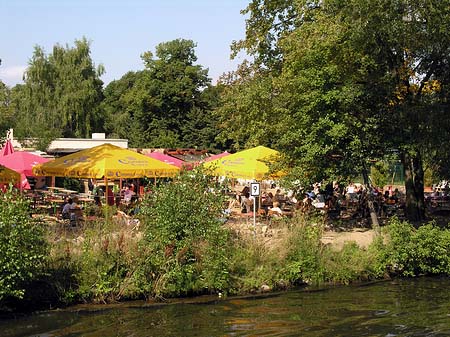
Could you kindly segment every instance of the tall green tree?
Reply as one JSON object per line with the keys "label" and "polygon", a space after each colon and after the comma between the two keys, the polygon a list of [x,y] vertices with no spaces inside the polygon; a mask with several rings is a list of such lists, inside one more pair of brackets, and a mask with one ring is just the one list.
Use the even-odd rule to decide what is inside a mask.
{"label": "tall green tree", "polygon": [[99,105],[102,99],[102,87],[103,83],[99,78],[104,72],[103,66],[95,67],[91,57],[90,43],[83,37],[80,41],[76,39],[74,47],[55,45],[51,54],[46,55],[42,47],[36,46],[25,75],[25,82],[15,97],[17,104],[17,115],[20,122],[17,126],[18,135],[25,137],[36,137],[40,139],[45,139],[44,143],[58,137],[90,137],[91,133],[102,130],[103,122],[103,117],[100,113]]}
{"label": "tall green tree", "polygon": [[9,129],[14,127],[15,121],[14,109],[12,104],[11,91],[1,80],[0,82],[0,137],[3,137]]}
{"label": "tall green tree", "polygon": [[104,91],[104,99],[102,103],[102,109],[106,117],[105,124],[105,128],[108,132],[109,136],[115,138],[125,138],[129,140],[130,146],[138,147],[143,145],[146,141],[139,121],[134,118],[142,110],[141,106],[137,101],[134,94],[135,90],[133,89],[137,81],[142,77],[143,71],[137,72],[128,72],[118,80],[113,81],[107,85]]}
{"label": "tall green tree", "polygon": [[353,0],[344,2],[339,0],[313,1],[253,0],[244,12],[248,14],[246,39],[235,44],[235,50],[245,49],[254,59],[254,65],[265,70],[273,79],[276,112],[285,115],[280,120],[276,145],[287,154],[301,175],[315,180],[336,174],[348,176],[358,171],[367,172],[367,161],[396,150],[405,168],[407,200],[406,214],[410,220],[421,220],[424,216],[423,191],[423,162],[439,155],[439,144],[450,136],[446,130],[449,122],[448,105],[448,74],[450,38],[449,29],[450,1],[414,1]]}
{"label": "tall green tree", "polygon": [[[145,65],[145,70],[136,73],[128,74],[118,81],[111,83],[105,91],[106,98],[104,107],[108,114],[109,122],[107,123],[109,130],[118,135],[130,139],[131,146],[142,147],[157,147],[200,146],[208,144],[214,137],[208,134],[214,129],[208,125],[214,121],[211,111],[214,100],[210,88],[211,84],[206,71],[201,65],[196,65],[195,44],[192,40],[177,39],[172,41],[161,43],[156,47],[155,56],[149,51],[141,55]],[[209,133],[199,138],[196,127],[200,127],[202,131]],[[120,124],[115,122],[116,116],[120,116]],[[201,115],[203,120],[198,120]],[[195,144],[195,140],[200,141]]]}
{"label": "tall green tree", "polygon": [[226,148],[232,148],[236,150],[259,145],[270,146],[274,145],[279,134],[278,126],[283,118],[283,113],[280,108],[277,89],[275,88],[274,79],[271,73],[254,65],[245,62],[239,66],[237,71],[228,74],[222,77],[220,81],[223,87],[220,104],[216,108],[215,112],[219,120],[220,132],[217,138]]}

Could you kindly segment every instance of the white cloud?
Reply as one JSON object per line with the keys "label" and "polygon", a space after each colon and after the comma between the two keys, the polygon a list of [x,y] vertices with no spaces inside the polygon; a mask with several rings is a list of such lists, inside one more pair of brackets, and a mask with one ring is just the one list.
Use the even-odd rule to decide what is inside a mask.
{"label": "white cloud", "polygon": [[22,83],[23,75],[27,67],[28,66],[16,66],[4,67],[0,65],[0,80],[6,84],[8,86],[14,86],[19,83]]}

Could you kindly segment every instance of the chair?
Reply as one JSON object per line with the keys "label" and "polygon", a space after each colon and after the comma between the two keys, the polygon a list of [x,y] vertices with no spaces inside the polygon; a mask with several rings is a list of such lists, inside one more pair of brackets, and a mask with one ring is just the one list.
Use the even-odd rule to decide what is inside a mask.
{"label": "chair", "polygon": [[73,227],[75,227],[79,225],[83,220],[83,213],[81,209],[80,208],[76,208],[74,209],[70,209],[70,225]]}

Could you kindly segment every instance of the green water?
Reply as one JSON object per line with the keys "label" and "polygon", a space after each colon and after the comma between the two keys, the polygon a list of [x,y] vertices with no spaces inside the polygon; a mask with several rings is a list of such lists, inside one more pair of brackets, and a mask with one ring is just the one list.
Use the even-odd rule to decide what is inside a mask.
{"label": "green water", "polygon": [[186,303],[147,305],[143,303],[130,303],[105,307],[93,306],[77,307],[66,310],[46,312],[20,318],[0,321],[0,336],[183,336],[389,336],[450,336],[450,278],[421,278],[414,280],[396,280],[356,286],[339,287],[314,290],[300,290],[261,296],[220,300],[199,298]]}

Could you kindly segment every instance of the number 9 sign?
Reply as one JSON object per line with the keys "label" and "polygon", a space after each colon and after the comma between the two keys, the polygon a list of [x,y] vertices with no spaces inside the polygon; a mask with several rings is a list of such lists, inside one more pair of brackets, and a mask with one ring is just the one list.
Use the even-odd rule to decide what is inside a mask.
{"label": "number 9 sign", "polygon": [[259,196],[260,194],[260,184],[258,183],[251,183],[251,196]]}

